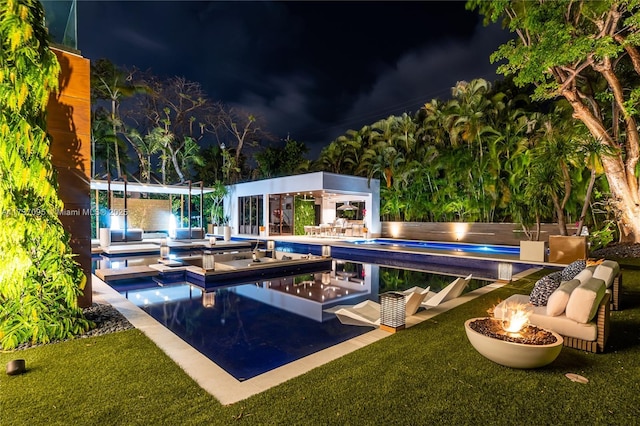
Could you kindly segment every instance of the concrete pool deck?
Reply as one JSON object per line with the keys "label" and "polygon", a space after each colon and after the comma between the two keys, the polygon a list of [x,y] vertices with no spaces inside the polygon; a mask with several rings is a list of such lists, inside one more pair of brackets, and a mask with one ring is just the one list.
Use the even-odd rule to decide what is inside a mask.
{"label": "concrete pool deck", "polygon": [[[244,381],[239,381],[185,342],[145,312],[93,274],[92,281],[94,302],[110,304],[125,316],[133,326],[140,330],[148,337],[206,391],[212,395],[224,405],[233,404],[291,379],[354,351],[391,335],[383,330],[376,329],[324,350],[317,352],[283,366]],[[503,286],[505,282],[494,282],[433,308],[420,311],[414,316],[407,318],[406,327],[411,327],[473,299]],[[515,275],[511,279],[516,280],[538,270],[533,268]]]}

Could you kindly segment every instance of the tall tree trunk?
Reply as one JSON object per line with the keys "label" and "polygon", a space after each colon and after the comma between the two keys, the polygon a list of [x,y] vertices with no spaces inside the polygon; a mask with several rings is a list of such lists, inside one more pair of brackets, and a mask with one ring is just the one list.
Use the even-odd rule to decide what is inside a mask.
{"label": "tall tree trunk", "polygon": [[595,183],[596,177],[596,171],[592,169],[591,171],[590,178],[581,213],[578,223],[577,230],[577,235],[581,235],[581,232],[590,202],[591,196],[592,191]]}
{"label": "tall tree trunk", "polygon": [[184,180],[184,175],[181,170],[177,157],[178,156],[177,151],[175,151],[170,145],[168,146],[171,156],[171,161],[177,174],[179,179],[179,183],[184,183],[185,179]]}
{"label": "tall tree trunk", "polygon": [[616,144],[599,119],[595,117],[574,91],[566,89],[562,93],[572,106],[574,110],[574,116],[582,121],[594,137],[618,151],[616,155],[602,155],[601,159],[612,195],[613,201],[619,217],[620,241],[625,242],[640,243],[640,199],[637,189],[634,194],[633,188],[637,188],[637,182],[629,183],[625,163]]}
{"label": "tall tree trunk", "polygon": [[146,161],[146,166],[148,171],[147,176],[147,183],[150,184],[151,182],[151,174],[152,170],[151,168],[152,160],[151,155],[148,155]]}
{"label": "tall tree trunk", "polygon": [[561,236],[567,236],[568,234],[566,225],[566,221],[563,208],[562,209],[560,201],[556,195],[551,196],[553,202],[556,213],[559,231]]}
{"label": "tall tree trunk", "polygon": [[114,138],[114,148],[116,165],[117,175],[118,180],[122,175],[120,160],[117,132],[116,119],[116,108],[117,108],[115,100],[112,100],[112,104],[111,121]]}

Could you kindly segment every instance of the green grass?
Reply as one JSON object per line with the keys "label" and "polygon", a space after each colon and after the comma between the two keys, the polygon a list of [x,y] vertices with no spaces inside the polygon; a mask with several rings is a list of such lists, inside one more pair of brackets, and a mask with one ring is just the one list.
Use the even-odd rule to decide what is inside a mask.
{"label": "green grass", "polygon": [[[506,425],[579,424],[637,424],[640,406],[640,270],[624,270],[623,311],[612,312],[612,331],[605,354],[595,354],[564,348],[556,361],[545,368],[534,370],[514,370],[492,363],[476,352],[466,339],[463,324],[466,319],[485,315],[487,309],[514,292],[528,292],[540,273],[495,291],[423,323],[389,337],[246,400],[224,407],[205,392],[140,332],[135,330],[94,338],[74,340],[0,355],[2,369],[12,359],[25,358],[29,372],[19,376],[0,375],[0,424],[22,425],[57,424],[125,425],[249,424],[317,425],[422,424],[502,424]],[[587,384],[574,383],[565,377],[565,373],[577,373],[589,379]]]}

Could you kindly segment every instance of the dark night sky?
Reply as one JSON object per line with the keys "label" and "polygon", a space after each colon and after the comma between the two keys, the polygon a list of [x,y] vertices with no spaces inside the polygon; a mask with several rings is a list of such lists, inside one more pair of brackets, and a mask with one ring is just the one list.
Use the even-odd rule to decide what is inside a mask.
{"label": "dark night sky", "polygon": [[104,57],[119,65],[132,66],[166,77],[178,75],[200,83],[212,100],[246,109],[266,119],[268,129],[281,140],[290,134],[293,139],[307,143],[315,156],[323,146],[350,129],[357,129],[393,114],[412,113],[433,98],[446,99],[457,81],[481,77],[492,81],[498,78],[488,56],[509,36],[498,27],[483,27],[478,13],[467,11],[463,1],[330,2],[160,1],[80,1],[78,5],[78,46],[84,57],[94,60]]}

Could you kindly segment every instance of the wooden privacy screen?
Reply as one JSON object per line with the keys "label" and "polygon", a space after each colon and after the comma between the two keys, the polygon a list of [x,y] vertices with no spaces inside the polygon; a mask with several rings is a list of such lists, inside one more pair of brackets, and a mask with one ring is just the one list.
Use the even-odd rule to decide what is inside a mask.
{"label": "wooden privacy screen", "polygon": [[59,196],[64,204],[64,209],[59,215],[65,230],[71,234],[71,247],[85,274],[88,278],[83,297],[78,300],[81,307],[91,306],[92,301],[91,274],[91,249],[90,226],[91,222],[90,207],[91,141],[90,62],[82,56],[54,48],[52,48],[61,66],[59,93],[50,97],[47,110],[47,128],[52,140],[51,147],[52,163],[56,171],[59,185]]}

